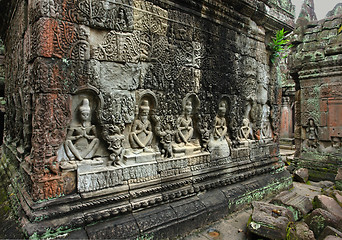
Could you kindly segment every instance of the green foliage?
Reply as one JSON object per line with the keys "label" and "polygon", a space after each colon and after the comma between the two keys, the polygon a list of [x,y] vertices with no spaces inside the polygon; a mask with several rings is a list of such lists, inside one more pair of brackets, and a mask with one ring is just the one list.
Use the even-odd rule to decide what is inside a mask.
{"label": "green foliage", "polygon": [[29,238],[29,240],[50,239],[54,239],[59,237],[63,237],[62,238],[67,236],[69,232],[80,229],[78,228],[74,229],[70,229],[66,227],[61,226],[54,231],[50,228],[47,228],[45,233],[41,235],[38,235],[36,231],[33,235],[32,234]]}
{"label": "green foliage", "polygon": [[149,234],[143,234],[136,238],[136,240],[153,240],[154,238],[153,233]]}
{"label": "green foliage", "polygon": [[269,43],[269,47],[270,47],[272,52],[270,58],[271,62],[273,63],[279,58],[286,58],[287,56],[288,55],[283,53],[292,47],[294,46],[292,44],[288,44],[289,42],[285,35],[288,32],[283,29],[280,30],[276,32],[276,35],[273,39],[272,37],[272,42]]}

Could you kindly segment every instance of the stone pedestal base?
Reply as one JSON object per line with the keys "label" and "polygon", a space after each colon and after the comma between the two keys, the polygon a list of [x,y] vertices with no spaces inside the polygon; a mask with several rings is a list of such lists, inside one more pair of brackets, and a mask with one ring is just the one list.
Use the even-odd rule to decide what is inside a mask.
{"label": "stone pedestal base", "polygon": [[174,157],[190,156],[196,154],[200,153],[201,149],[201,146],[196,144],[186,144],[188,145],[175,144],[173,147]]}

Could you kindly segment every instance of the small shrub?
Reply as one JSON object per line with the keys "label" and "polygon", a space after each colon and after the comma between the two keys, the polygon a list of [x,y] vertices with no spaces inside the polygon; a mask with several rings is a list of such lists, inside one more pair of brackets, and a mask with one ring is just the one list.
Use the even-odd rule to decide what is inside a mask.
{"label": "small shrub", "polygon": [[283,29],[282,29],[278,31],[277,31],[275,36],[276,37],[272,38],[272,42],[269,43],[269,47],[270,47],[272,52],[270,58],[271,62],[273,63],[279,58],[286,58],[287,56],[288,55],[283,53],[292,47],[294,46],[291,44],[288,45],[289,41],[286,37],[285,34],[288,32]]}

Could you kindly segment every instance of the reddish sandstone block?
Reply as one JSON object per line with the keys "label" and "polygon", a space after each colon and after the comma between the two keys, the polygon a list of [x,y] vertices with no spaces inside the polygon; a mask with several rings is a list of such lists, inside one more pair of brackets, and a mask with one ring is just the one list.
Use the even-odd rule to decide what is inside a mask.
{"label": "reddish sandstone block", "polygon": [[320,122],[321,124],[319,125],[323,126],[327,126],[328,120],[328,113],[324,112],[321,112],[320,115],[321,115]]}
{"label": "reddish sandstone block", "polygon": [[32,36],[31,34],[32,44],[31,49],[33,58],[38,56],[49,57],[54,57],[66,59],[76,59],[85,60],[90,58],[90,49],[88,39],[89,31],[87,27],[80,27],[79,25],[68,22],[53,19],[49,18],[40,18],[33,26]]}
{"label": "reddish sandstone block", "polygon": [[327,112],[328,110],[328,104],[326,100],[321,100],[320,103],[320,111],[323,112]]}
{"label": "reddish sandstone block", "polygon": [[328,100],[328,107],[329,111],[328,116],[328,124],[330,136],[342,136],[342,99],[332,99],[332,98]]}

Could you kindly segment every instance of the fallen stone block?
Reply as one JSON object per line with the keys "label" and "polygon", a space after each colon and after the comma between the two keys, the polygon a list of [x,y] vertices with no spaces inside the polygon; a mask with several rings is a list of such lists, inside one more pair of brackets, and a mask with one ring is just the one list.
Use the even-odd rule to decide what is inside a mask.
{"label": "fallen stone block", "polygon": [[308,226],[305,222],[297,222],[289,226],[287,236],[286,240],[287,239],[306,240],[315,240],[315,237],[313,231],[310,230]]}
{"label": "fallen stone block", "polygon": [[341,232],[334,228],[330,226],[327,226],[320,235],[318,239],[316,240],[323,240],[328,236],[336,236],[342,238],[342,232]]}
{"label": "fallen stone block", "polygon": [[334,198],[341,207],[342,207],[342,193],[340,191],[336,190],[334,190],[333,193],[332,192]]}
{"label": "fallen stone block", "polygon": [[294,221],[293,213],[285,207],[275,205],[267,203],[254,201],[252,204],[253,210],[250,221],[248,224],[248,230],[253,233],[259,236],[264,237],[271,239],[286,239],[286,230],[289,223]]}
{"label": "fallen stone block", "polygon": [[314,186],[315,186],[325,189],[332,187],[334,184],[333,182],[325,180],[326,181],[312,182],[311,181],[311,185]]}
{"label": "fallen stone block", "polygon": [[339,168],[337,174],[335,178],[335,185],[337,190],[341,190],[342,192],[342,168]]}
{"label": "fallen stone block", "polygon": [[309,173],[308,169],[304,168],[300,168],[300,169],[295,170],[293,174],[294,178],[294,180],[300,182],[305,183],[307,182],[309,177]]}
{"label": "fallen stone block", "polygon": [[342,219],[333,214],[328,211],[321,208],[316,208],[318,209],[313,210],[313,212],[306,217],[305,217],[304,221],[308,224],[309,228],[313,231],[316,238],[322,233],[325,228],[325,227],[330,226],[335,228],[341,231],[342,225]]}
{"label": "fallen stone block", "polygon": [[342,207],[332,198],[328,196],[324,195],[319,195],[314,197],[314,204],[315,208],[321,208],[325,210],[326,210],[342,219]]}
{"label": "fallen stone block", "polygon": [[341,240],[342,238],[335,236],[330,235],[325,238],[323,239],[326,240]]}
{"label": "fallen stone block", "polygon": [[273,204],[286,207],[288,209],[293,213],[295,221],[298,221],[306,215],[313,210],[313,206],[311,202],[308,197],[302,196],[294,192],[287,191],[283,191],[274,198],[271,202]]}

